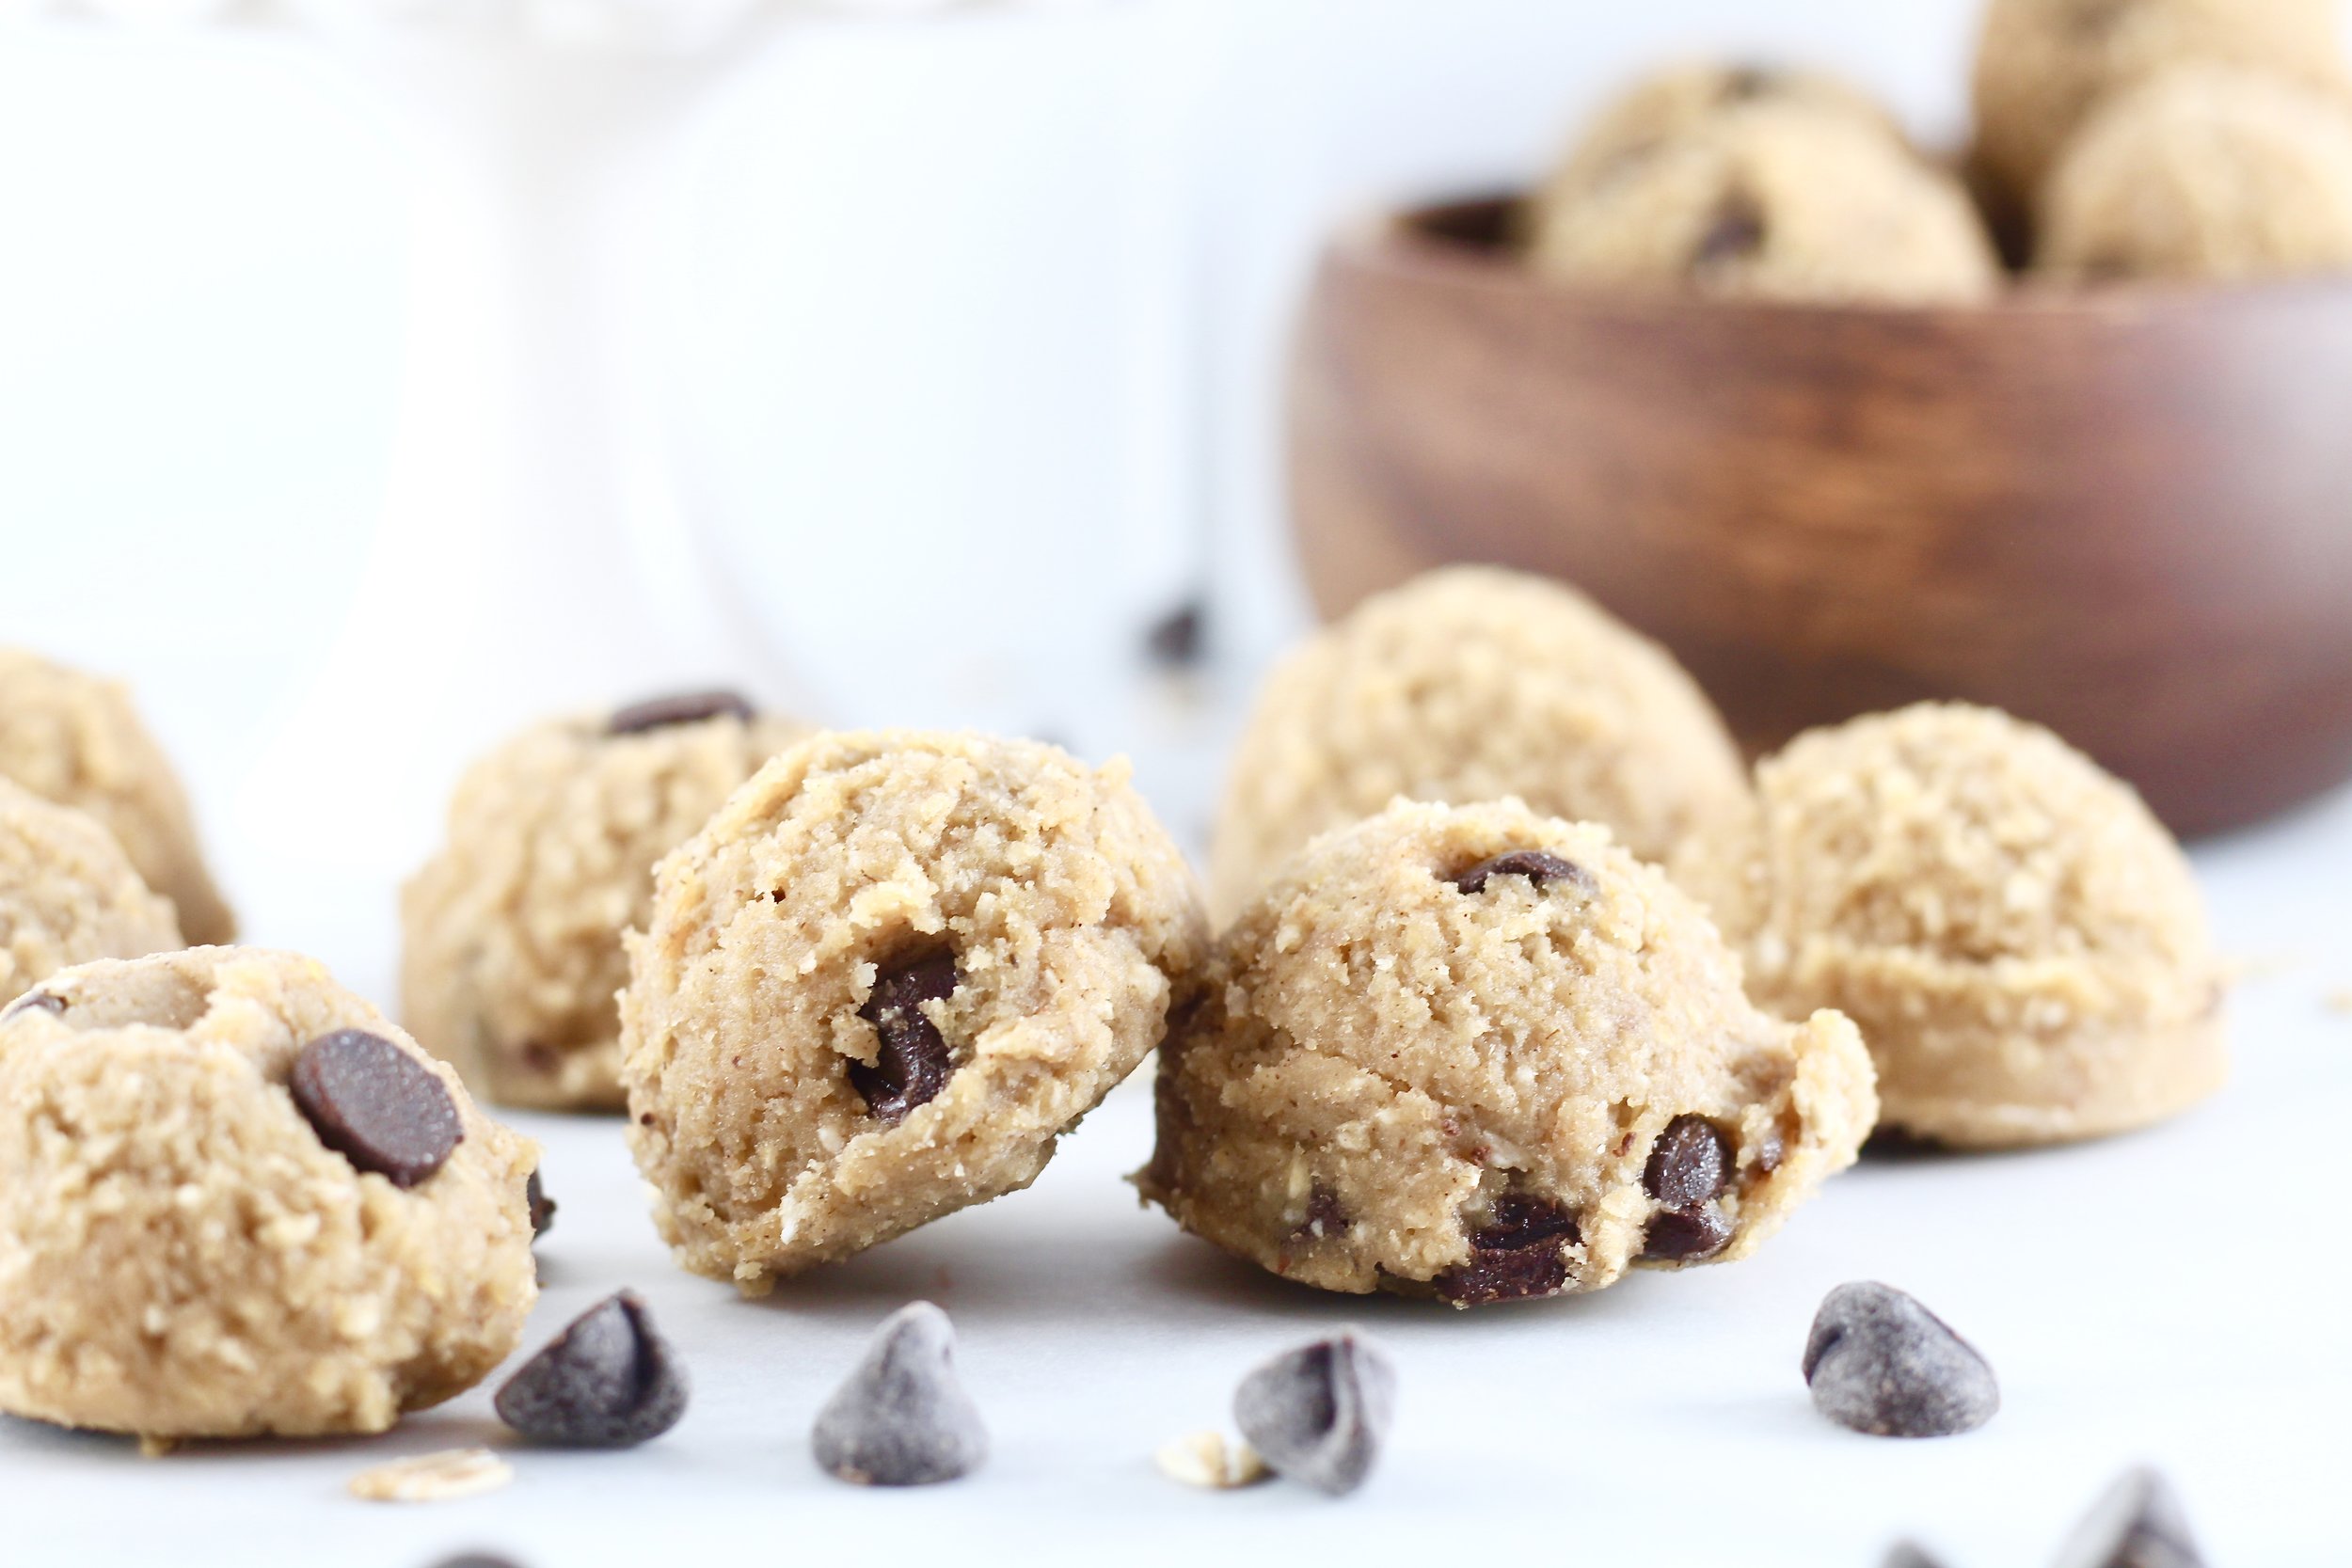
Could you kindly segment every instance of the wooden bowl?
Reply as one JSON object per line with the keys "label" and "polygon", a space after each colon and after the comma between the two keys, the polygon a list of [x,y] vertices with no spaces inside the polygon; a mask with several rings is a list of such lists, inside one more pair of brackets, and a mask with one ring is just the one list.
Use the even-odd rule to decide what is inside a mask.
{"label": "wooden bowl", "polygon": [[1510,203],[1501,199],[1419,210],[1343,235],[1324,260],[1297,345],[1289,448],[1294,517],[1309,582],[1325,614],[1445,561],[1497,562],[1565,578],[1672,649],[1713,695],[1746,746],[1762,752],[1806,727],[1936,696],[1987,703],[2047,724],[2134,784],[2177,832],[2201,833],[2265,817],[2352,776],[2352,280],[2232,290],[2139,289],[2020,296],[1980,309],[1825,308],[1576,291],[1534,278],[1502,243]]}

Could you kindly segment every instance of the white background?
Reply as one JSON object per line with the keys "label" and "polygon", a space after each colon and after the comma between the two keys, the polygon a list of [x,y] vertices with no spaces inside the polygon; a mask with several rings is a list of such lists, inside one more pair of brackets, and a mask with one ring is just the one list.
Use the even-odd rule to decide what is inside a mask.
{"label": "white background", "polygon": [[[1162,814],[1196,847],[1222,736],[1258,665],[1302,619],[1279,533],[1276,394],[1285,316],[1318,233],[1364,203],[1521,178],[1598,88],[1655,54],[1713,43],[1840,65],[1887,92],[1931,140],[1957,134],[1970,7],[1954,1],[1609,6],[1547,0],[1156,0],[1080,15],[792,29],[726,73],[669,148],[646,380],[689,497],[686,525],[754,624],[749,644],[714,638],[675,594],[614,606],[607,540],[509,561],[439,510],[472,494],[462,444],[419,456],[418,408],[468,415],[466,225],[424,121],[348,57],[297,39],[0,31],[0,638],[128,676],[186,771],[251,938],[319,952],[358,990],[389,996],[395,881],[423,855],[463,758],[524,716],[711,673],[849,721],[978,722],[1054,731],[1095,754],[1133,749]],[[2322,1001],[2352,981],[2352,800],[2200,853],[2228,944],[2266,966],[2238,999],[2239,1079],[2215,1106],[2141,1138],[2014,1159],[1865,1165],[1748,1265],[1633,1281],[1597,1299],[1465,1316],[1309,1298],[1227,1266],[1133,1203],[1115,1178],[1145,1156],[1149,1109],[1133,1085],[1078,1135],[1038,1187],[749,1307],[667,1265],[609,1124],[531,1117],[563,1203],[533,1342],[619,1281],[648,1291],[700,1376],[688,1424],[635,1455],[523,1455],[517,1487],[482,1501],[400,1512],[342,1501],[341,1481],[376,1457],[488,1435],[481,1391],[374,1444],[215,1449],[143,1463],[115,1443],[0,1422],[0,1561],[330,1561],[421,1567],[439,1546],[495,1543],[541,1566],[742,1550],[784,1560],[991,1557],[1133,1562],[1362,1549],[1416,1558],[1862,1565],[1896,1531],[1916,1528],[1965,1565],[2038,1562],[2106,1473],[2140,1455],[2174,1469],[2219,1563],[2344,1561],[2341,1157],[2330,1114],[2352,1098],[2352,1021]],[[1281,1490],[1197,1497],[1157,1479],[1143,1456],[1165,1436],[1216,1420],[1233,1377],[1284,1339],[1353,1316],[1392,1341],[1406,1378],[1395,1451],[1367,1495],[1334,1506]],[[951,1308],[1000,1453],[974,1481],[917,1497],[854,1495],[808,1466],[804,1423],[872,1321],[915,1291]],[[1979,1338],[2004,1376],[2008,1408],[1984,1433],[1941,1445],[1869,1443],[1817,1421],[1793,1370],[1813,1303],[1856,1275],[1906,1285]],[[1196,527],[1211,530],[1224,658],[1186,701],[1139,677],[1131,652],[1144,618],[1185,591]]]}

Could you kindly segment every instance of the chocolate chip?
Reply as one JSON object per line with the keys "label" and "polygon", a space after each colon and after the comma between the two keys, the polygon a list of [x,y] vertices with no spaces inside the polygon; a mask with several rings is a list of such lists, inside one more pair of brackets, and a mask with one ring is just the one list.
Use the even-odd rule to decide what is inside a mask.
{"label": "chocolate chip", "polygon": [[1312,1186],[1304,1218],[1292,1234],[1295,1241],[1318,1241],[1341,1237],[1350,1227],[1352,1221],[1343,1203],[1329,1188],[1318,1183]]}
{"label": "chocolate chip", "polygon": [[358,1029],[342,1029],[312,1040],[297,1055],[289,1083],[294,1099],[321,1139],[360,1170],[381,1174],[398,1187],[410,1188],[436,1174],[463,1137],[463,1124],[445,1085],[424,1064],[388,1039]]}
{"label": "chocolate chip", "polygon": [[2057,1560],[2056,1568],[2204,1568],[2206,1559],[2195,1540],[2176,1496],[2160,1473],[2146,1467],[2136,1467],[2117,1479],[2075,1528]]}
{"label": "chocolate chip", "polygon": [[1273,1470],[1284,1478],[1336,1497],[1355,1491],[1367,1479],[1384,1441],[1393,1414],[1395,1377],[1391,1361],[1377,1346],[1348,1332],[1286,1351],[1247,1374],[1236,1390],[1232,1411],[1239,1430]]}
{"label": "chocolate chip", "polygon": [[1715,211],[1693,253],[1691,265],[1693,271],[1752,256],[1762,248],[1767,235],[1767,216],[1752,196],[1737,189],[1726,194]]}
{"label": "chocolate chip", "polygon": [[467,1552],[439,1560],[433,1568],[520,1568],[513,1560],[494,1554],[480,1552]]}
{"label": "chocolate chip", "polygon": [[884,1321],[859,1364],[818,1415],[811,1437],[817,1462],[835,1477],[860,1484],[896,1486],[928,1484],[958,1479],[977,1467],[987,1456],[988,1438],[977,1410],[961,1384],[953,1367],[954,1333],[946,1313],[930,1303],[916,1301]]}
{"label": "chocolate chip", "polygon": [[66,1006],[64,999],[51,992],[36,990],[23,994],[0,1011],[0,1021],[32,1010],[41,1010],[61,1016]]}
{"label": "chocolate chip", "polygon": [[631,735],[669,726],[702,721],[726,715],[747,722],[756,715],[751,704],[739,694],[728,689],[709,689],[660,696],[628,705],[612,713],[606,725],[609,736]]}
{"label": "chocolate chip", "polygon": [[1654,1146],[1643,1176],[1644,1190],[1670,1209],[1686,1209],[1710,1201],[1723,1192],[1730,1178],[1733,1152],[1724,1134],[1705,1117],[1686,1114],[1671,1119]]}
{"label": "chocolate chip", "polygon": [[1915,1543],[1904,1541],[1892,1545],[1881,1560],[1880,1568],[1943,1568],[1939,1560]]}
{"label": "chocolate chip", "polygon": [[1679,1209],[1662,1211],[1652,1217],[1645,1233],[1643,1259],[1666,1261],[1692,1261],[1713,1256],[1730,1243],[1735,1228],[1731,1220],[1710,1202]]}
{"label": "chocolate chip", "polygon": [[534,1167],[527,1180],[525,1196],[534,1240],[546,1234],[551,1227],[553,1217],[558,1208],[558,1203],[546,1194],[538,1169]]}
{"label": "chocolate chip", "polygon": [[670,1345],[655,1328],[644,1302],[626,1289],[599,1303],[575,1320],[504,1383],[493,1402],[499,1417],[525,1437],[548,1445],[586,1448],[628,1448],[660,1435],[682,1418],[688,1401],[688,1380]]}
{"label": "chocolate chip", "polygon": [[850,1063],[848,1079],[874,1116],[893,1125],[941,1092],[951,1071],[951,1053],[938,1027],[921,1009],[920,1003],[950,997],[959,983],[954,954],[940,949],[879,975],[858,1016],[874,1025],[881,1039],[877,1064]]}
{"label": "chocolate chip", "polygon": [[1490,879],[1497,877],[1525,877],[1538,890],[1553,880],[1566,880],[1589,891],[1595,884],[1591,874],[1579,864],[1548,852],[1520,850],[1509,852],[1480,863],[1454,879],[1454,885],[1462,894],[1473,895],[1484,892]]}
{"label": "chocolate chip", "polygon": [[1841,1285],[1826,1297],[1812,1325],[1802,1366],[1816,1406],[1832,1420],[1871,1435],[1916,1437],[1948,1435],[1972,1430],[1987,1422],[1999,1408],[1997,1385],[1989,1365],[1966,1341],[1912,1297],[1882,1284],[1864,1282]]}
{"label": "chocolate chip", "polygon": [[1461,1307],[1556,1294],[1567,1284],[1567,1265],[1561,1249],[1580,1237],[1576,1217],[1549,1200],[1521,1194],[1506,1194],[1494,1200],[1487,1222],[1471,1233],[1472,1259],[1437,1275],[1432,1282],[1441,1299]]}
{"label": "chocolate chip", "polygon": [[1721,101],[1727,103],[1750,102],[1778,92],[1782,84],[1782,73],[1774,68],[1749,63],[1728,71],[1723,78],[1719,95]]}
{"label": "chocolate chip", "polygon": [[1186,668],[1200,663],[1206,650],[1206,608],[1198,598],[1183,603],[1152,624],[1146,635],[1146,651],[1154,662],[1171,668]]}

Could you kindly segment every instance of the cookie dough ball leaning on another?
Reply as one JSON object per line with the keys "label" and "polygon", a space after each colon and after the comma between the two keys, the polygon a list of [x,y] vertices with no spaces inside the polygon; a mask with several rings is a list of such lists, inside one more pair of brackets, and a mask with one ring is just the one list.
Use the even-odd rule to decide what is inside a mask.
{"label": "cookie dough ball leaning on another", "polygon": [[201,948],[64,970],[0,1013],[0,1408],[23,1417],[159,1439],[371,1433],[471,1386],[513,1350],[536,1292],[525,1191],[535,1147],[479,1115],[455,1076],[307,958],[250,948]]}
{"label": "cookie dough ball leaning on another", "polygon": [[404,889],[403,1016],[421,1042],[457,1066],[470,1085],[494,1101],[538,1108],[618,1110],[620,1104],[617,993],[628,974],[620,933],[647,919],[655,863],[697,831],[732,791],[807,729],[786,720],[758,716],[733,693],[707,692],[655,700],[611,713],[558,719],[526,730],[472,766],[459,784],[449,811],[447,845]]}
{"label": "cookie dough ball leaning on another", "polygon": [[1881,131],[1849,114],[1770,102],[1724,112],[1584,189],[1540,204],[1532,220],[1529,262],[1539,275],[1574,285],[1673,287],[1718,296],[1830,303],[1944,304],[1981,301],[1996,291],[2000,271],[1989,238],[1958,182]]}
{"label": "cookie dough ball leaning on another", "polygon": [[120,685],[63,668],[24,651],[0,648],[0,773],[36,795],[90,815],[114,836],[149,888],[172,901],[180,932],[191,943],[222,943],[235,939],[235,921],[206,870],[186,797],[166,756],[148,733]]}
{"label": "cookie dough ball leaning on another", "polygon": [[2047,732],[1990,710],[1931,704],[1805,735],[1758,768],[1763,839],[1754,874],[1764,919],[1749,944],[1751,987],[1759,1001],[1789,1017],[1835,1006],[1856,1020],[1877,1061],[1885,1122],[1914,1134],[1959,1146],[2024,1145],[2089,1137],[2141,1126],[2172,1115],[2214,1092],[2226,1073],[2219,1011],[2224,989],[2193,876],[2177,846],[2133,792]]}
{"label": "cookie dough ball leaning on another", "polygon": [[170,902],[149,890],[109,833],[86,814],[53,804],[0,778],[0,1006],[5,1005],[56,970],[102,958],[132,958],[182,946]]}
{"label": "cookie dough ball leaning on another", "polygon": [[1663,875],[1613,847],[1605,829],[1541,816],[1514,801],[1458,808],[1400,802],[1376,817],[1314,840],[1224,935],[1204,974],[1185,988],[1159,1063],[1157,1147],[1137,1185],[1189,1230],[1287,1277],[1327,1290],[1432,1294],[1459,1306],[1601,1289],[1639,1262],[1669,1266],[1748,1256],[1825,1177],[1851,1164],[1876,1114],[1869,1058],[1851,1023],[1831,1011],[1794,1026],[1767,1017],[1742,994],[1739,963],[1710,923]]}
{"label": "cookie dough ball leaning on another", "polygon": [[2189,68],[2162,76],[2114,100],[2093,118],[2063,156],[2046,188],[2038,266],[2058,276],[2088,281],[2125,278],[2247,279],[2352,271],[2352,103],[2274,78],[2218,68]]}
{"label": "cookie dough ball leaning on another", "polygon": [[1197,966],[1204,937],[1192,875],[1118,762],[1093,770],[1048,745],[964,735],[892,732],[818,735],[773,760],[659,868],[651,920],[628,940],[632,974],[621,1006],[632,1150],[656,1194],[656,1222],[686,1267],[758,1292],[776,1277],[852,1254],[953,1211],[1028,1185],[1048,1162],[1057,1142],[1159,1042],[1173,984]]}
{"label": "cookie dough ball leaning on another", "polygon": [[1488,567],[1446,567],[1367,601],[1288,657],[1266,680],[1232,763],[1211,857],[1213,913],[1226,921],[1313,835],[1377,813],[1396,797],[1460,804],[1516,796],[1542,813],[1604,823],[1638,856],[1661,862],[1749,810],[1749,789],[1739,753],[1708,699],[1670,656],[1572,591],[1545,579]]}

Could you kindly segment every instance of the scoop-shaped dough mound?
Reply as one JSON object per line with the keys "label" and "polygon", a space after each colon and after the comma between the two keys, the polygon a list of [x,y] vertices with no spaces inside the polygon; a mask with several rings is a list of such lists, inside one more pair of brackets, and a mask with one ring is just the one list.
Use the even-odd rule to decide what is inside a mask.
{"label": "scoop-shaped dough mound", "polygon": [[656,1196],[656,1222],[685,1267],[757,1291],[813,1263],[846,1257],[954,1210],[1027,1186],[1049,1161],[1056,1143],[1159,1042],[1174,980],[1194,969],[1205,942],[1196,888],[1183,859],[1129,782],[1124,761],[1095,769],[1036,742],[912,731],[818,735],[784,752],[738,791],[696,836],[660,863],[648,928],[628,938],[632,974],[621,1006],[632,1149]]}
{"label": "scoop-shaped dough mound", "polygon": [[1750,874],[1760,921],[1749,946],[1752,989],[1759,1001],[1790,1018],[1832,1006],[1855,1019],[1876,1059],[1886,1122],[1921,1136],[1969,1147],[2028,1144],[2093,1136],[2155,1122],[2213,1093],[2226,1071],[2219,1011],[2224,990],[2197,885],[2176,844],[2133,792],[2046,731],[1987,709],[1929,704],[1805,735],[1758,768],[1762,847]]}
{"label": "scoop-shaped dough mound", "polygon": [[1739,961],[1705,915],[1661,874],[1613,846],[1605,828],[1546,817],[1513,800],[1456,808],[1398,801],[1377,816],[1315,839],[1223,936],[1203,974],[1184,988],[1159,1062],[1157,1148],[1136,1184],[1188,1229],[1281,1275],[1327,1290],[1433,1294],[1459,1305],[1600,1289],[1639,1260],[1664,1265],[1747,1257],[1825,1177],[1851,1163],[1875,1117],[1870,1061],[1851,1023],[1828,1011],[1794,1026],[1766,1016],[1742,992]]}
{"label": "scoop-shaped dough mound", "polygon": [[2087,280],[2153,277],[2214,280],[2253,279],[2352,270],[2352,102],[2269,76],[2215,67],[2191,67],[2162,75],[2112,100],[2090,119],[2058,163],[2045,190],[2038,265],[2059,276]]}
{"label": "scoop-shaped dough mound", "polygon": [[699,830],[729,794],[807,729],[785,719],[723,713],[614,735],[607,713],[561,718],[532,726],[479,760],[463,777],[449,807],[446,845],[403,890],[403,1019],[426,1047],[451,1061],[475,1090],[501,1103],[547,1108],[620,1109],[617,993],[628,976],[621,933],[649,916],[655,863]]}
{"label": "scoop-shaped dough mound", "polygon": [[1748,807],[1748,785],[1738,752],[1710,703],[1671,656],[1567,588],[1541,578],[1487,567],[1444,567],[1369,600],[1293,653],[1266,678],[1231,767],[1212,851],[1212,913],[1227,920],[1313,835],[1377,813],[1394,797],[1459,804],[1516,796],[1541,813],[1607,824],[1634,853],[1660,862],[1717,818],[1737,819]]}
{"label": "scoop-shaped dough mound", "polygon": [[[536,1146],[479,1115],[457,1079],[309,958],[232,946],[94,963],[56,974],[0,1015],[0,1410],[62,1424],[167,1438],[372,1433],[471,1386],[514,1349],[536,1291],[525,1189]],[[330,1148],[288,1087],[294,1062],[308,1043],[347,1028],[388,1039],[442,1083],[458,1115],[463,1136],[437,1171],[406,1188]]]}
{"label": "scoop-shaped dough mound", "polygon": [[170,902],[149,890],[111,835],[92,818],[68,807],[55,805],[0,778],[0,1006],[4,1006],[55,971],[98,958],[137,957],[182,946]]}
{"label": "scoop-shaped dough mound", "polygon": [[113,835],[149,887],[172,901],[180,932],[191,943],[222,943],[235,939],[235,922],[205,866],[186,797],[167,759],[144,727],[121,686],[58,666],[23,650],[0,648],[0,773],[40,797],[87,813]]}

